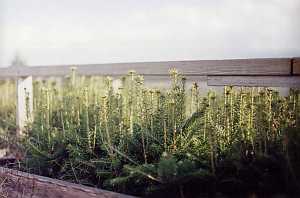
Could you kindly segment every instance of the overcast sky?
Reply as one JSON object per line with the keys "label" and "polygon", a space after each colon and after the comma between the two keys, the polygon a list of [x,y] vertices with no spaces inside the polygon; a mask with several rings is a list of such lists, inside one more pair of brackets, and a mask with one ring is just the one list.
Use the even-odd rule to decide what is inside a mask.
{"label": "overcast sky", "polygon": [[17,52],[26,60],[27,65],[76,64],[118,62],[153,61],[172,60],[208,59],[239,58],[266,57],[287,57],[300,56],[300,0],[209,0],[205,1],[171,0],[122,0],[116,1],[84,0],[0,0],[0,66],[8,66]]}

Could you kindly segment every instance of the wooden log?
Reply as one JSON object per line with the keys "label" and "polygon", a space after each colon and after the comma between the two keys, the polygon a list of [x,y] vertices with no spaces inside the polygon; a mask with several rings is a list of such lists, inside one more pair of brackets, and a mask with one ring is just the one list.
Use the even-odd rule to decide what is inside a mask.
{"label": "wooden log", "polygon": [[90,198],[94,197],[103,198],[133,198],[133,196],[126,195],[104,190],[85,186],[71,183],[63,181],[40,176],[35,175],[6,168],[0,167],[0,178],[5,178],[6,182],[3,191],[7,192],[10,198],[20,198],[18,197],[27,198]]}
{"label": "wooden log", "polygon": [[22,132],[27,123],[32,121],[33,103],[33,93],[32,76],[27,76],[23,77],[19,77],[16,84],[17,88],[17,94],[16,115],[16,120],[17,130],[18,134],[22,136]]}
{"label": "wooden log", "polygon": [[241,86],[250,86],[271,87],[283,87],[300,88],[300,76],[208,76],[208,80],[207,82],[208,86],[222,86],[226,85]]}

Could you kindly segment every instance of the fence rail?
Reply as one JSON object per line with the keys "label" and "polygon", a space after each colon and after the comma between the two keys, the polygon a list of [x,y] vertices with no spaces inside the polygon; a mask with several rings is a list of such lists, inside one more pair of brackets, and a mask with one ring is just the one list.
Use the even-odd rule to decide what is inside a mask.
{"label": "fence rail", "polygon": [[39,77],[58,76],[64,76],[70,74],[70,66],[75,66],[79,75],[108,75],[117,76],[126,74],[130,70],[134,70],[140,74],[154,76],[169,75],[169,68],[177,68],[183,75],[204,76],[222,75],[229,76],[241,76],[245,75],[250,76],[281,76],[300,75],[300,57],[298,58],[272,58],[250,59],[213,60],[174,61],[152,62],[119,63],[96,64],[74,65],[31,66],[23,67],[25,66],[20,66],[0,68],[0,78],[27,76]]}

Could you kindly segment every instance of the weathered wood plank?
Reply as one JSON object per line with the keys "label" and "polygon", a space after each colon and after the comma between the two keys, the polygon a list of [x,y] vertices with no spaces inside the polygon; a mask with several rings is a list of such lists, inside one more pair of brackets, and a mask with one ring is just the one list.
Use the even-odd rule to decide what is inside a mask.
{"label": "weathered wood plank", "polygon": [[290,68],[290,59],[286,58],[275,58],[271,59],[264,58],[266,59],[242,59],[224,60],[216,61],[207,63],[207,75],[289,75],[291,71]]}
{"label": "weathered wood plank", "polygon": [[300,58],[296,58],[294,59],[293,60],[293,75],[300,75]]}
{"label": "weathered wood plank", "polygon": [[[147,76],[142,76],[144,77],[144,81],[146,82],[161,81],[171,81],[171,79],[169,75],[167,77],[166,75],[162,76],[163,75],[157,76],[153,76],[145,75]],[[207,81],[207,76],[199,75],[184,75],[184,76],[186,80],[186,81],[193,82],[200,82]]]}
{"label": "weathered wood plank", "polygon": [[18,71],[17,71],[18,69],[14,67],[9,67],[1,68],[0,66],[0,79],[3,79],[12,78],[18,75]]}
{"label": "weathered wood plank", "polygon": [[63,181],[40,176],[35,175],[14,170],[0,167],[0,178],[6,178],[6,182],[4,191],[8,192],[10,198],[19,198],[17,197],[27,198],[87,198],[96,197],[101,198],[128,198],[133,197],[127,195],[121,194],[99,189],[84,186]]}
{"label": "weathered wood plank", "polygon": [[[171,80],[169,76],[144,76],[145,86],[152,88],[170,88],[171,84]],[[191,87],[192,83],[196,83],[201,87],[198,87],[202,90],[203,89],[207,89],[206,83],[207,79],[207,76],[201,76],[187,75],[185,76],[186,80],[186,88],[190,89],[189,88]]]}
{"label": "weathered wood plank", "polygon": [[127,74],[129,70],[134,70],[143,75],[151,75],[155,76],[164,75],[169,75],[169,68],[177,68],[183,75],[289,75],[291,71],[290,63],[291,64],[290,58],[263,58],[261,59],[243,59],[221,60],[203,60],[181,61],[144,62],[126,63],[91,64],[79,65],[67,65],[45,66],[20,67],[12,68],[11,74],[8,69],[10,68],[0,69],[0,77],[20,75],[24,76],[29,75],[42,77],[45,76],[64,76],[70,74],[70,67],[73,66],[77,67],[78,73],[82,75],[122,75]]}
{"label": "weathered wood plank", "polygon": [[221,86],[225,85],[242,86],[251,86],[272,87],[287,87],[300,88],[300,76],[208,76],[208,80],[207,82],[208,86]]}

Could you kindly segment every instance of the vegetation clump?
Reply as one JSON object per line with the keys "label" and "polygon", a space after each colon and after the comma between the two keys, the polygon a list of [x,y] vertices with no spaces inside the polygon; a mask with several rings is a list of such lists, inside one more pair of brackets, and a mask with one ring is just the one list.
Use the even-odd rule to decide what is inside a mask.
{"label": "vegetation clump", "polygon": [[189,90],[186,85],[186,79],[175,70],[170,70],[171,86],[168,90],[146,88],[143,77],[132,71],[121,79],[121,86],[117,88],[113,86],[113,80],[108,77],[78,77],[74,68],[70,77],[61,85],[47,81],[34,83],[34,121],[28,125],[23,143],[26,153],[22,166],[24,170],[37,174],[134,195],[149,197],[194,197],[202,195],[211,196],[218,192],[232,196],[256,192],[263,197],[273,193],[286,193],[293,195],[298,193],[300,170],[300,157],[298,152],[300,139],[300,91],[291,89],[289,96],[280,96],[277,91],[265,88],[238,88],[226,86],[223,94],[208,91],[207,96],[200,96],[199,86],[195,82]]}

